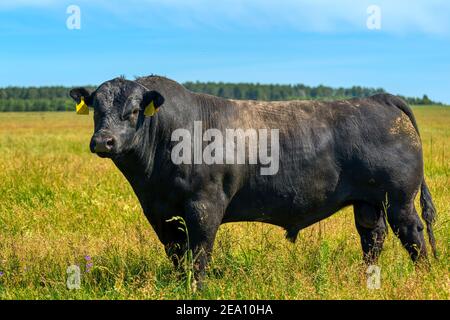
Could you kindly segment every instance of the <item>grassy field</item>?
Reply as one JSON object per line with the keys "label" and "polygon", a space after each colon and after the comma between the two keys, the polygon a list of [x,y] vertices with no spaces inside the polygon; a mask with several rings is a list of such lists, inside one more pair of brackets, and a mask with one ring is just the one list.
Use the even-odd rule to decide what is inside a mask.
{"label": "grassy field", "polygon": [[[439,214],[435,229],[440,259],[432,262],[432,270],[428,272],[414,268],[400,242],[390,230],[379,264],[381,268],[381,289],[369,290],[366,286],[366,268],[362,263],[359,239],[354,224],[352,209],[347,207],[330,218],[302,231],[296,243],[292,244],[284,239],[284,231],[277,227],[256,223],[243,223],[222,225],[217,239],[212,263],[206,281],[206,290],[193,294],[188,292],[173,270],[155,234],[143,215],[132,189],[110,161],[98,158],[90,153],[88,147],[93,125],[91,116],[78,116],[74,113],[0,113],[0,299],[172,299],[187,298],[210,299],[449,299],[450,287],[449,266],[450,220],[450,108],[438,107],[414,107],[421,131],[424,147],[426,176]],[[74,263],[81,267],[81,289],[69,291],[66,286],[66,268]]]}

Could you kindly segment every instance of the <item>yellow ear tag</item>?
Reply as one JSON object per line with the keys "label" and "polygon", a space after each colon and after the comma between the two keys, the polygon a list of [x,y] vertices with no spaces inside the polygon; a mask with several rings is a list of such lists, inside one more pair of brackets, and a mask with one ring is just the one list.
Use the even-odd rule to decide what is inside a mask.
{"label": "yellow ear tag", "polygon": [[145,116],[152,116],[159,110],[155,108],[154,103],[152,100],[151,103],[145,108],[144,113]]}
{"label": "yellow ear tag", "polygon": [[79,114],[84,115],[88,115],[89,113],[89,109],[88,107],[84,101],[84,97],[81,97],[81,101],[76,106],[76,113]]}

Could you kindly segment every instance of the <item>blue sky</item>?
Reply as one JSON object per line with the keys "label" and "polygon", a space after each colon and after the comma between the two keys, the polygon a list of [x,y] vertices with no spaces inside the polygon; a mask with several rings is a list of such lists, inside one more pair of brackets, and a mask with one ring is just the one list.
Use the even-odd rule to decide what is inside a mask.
{"label": "blue sky", "polygon": [[[389,92],[411,96],[420,96],[425,93],[435,100],[450,103],[450,1],[440,0],[392,1],[304,0],[227,0],[221,1],[195,0],[132,0],[128,1],[110,0],[89,1],[81,0],[0,0],[0,86],[19,85],[74,85],[97,84],[122,74],[130,77],[154,73],[167,76],[180,82],[191,80],[210,81],[276,83],[303,83],[309,85],[347,86],[356,85],[385,88]],[[67,7],[73,3],[81,8],[81,30],[70,30],[66,27]],[[381,10],[381,30],[369,30],[366,25],[368,5],[377,4]]]}

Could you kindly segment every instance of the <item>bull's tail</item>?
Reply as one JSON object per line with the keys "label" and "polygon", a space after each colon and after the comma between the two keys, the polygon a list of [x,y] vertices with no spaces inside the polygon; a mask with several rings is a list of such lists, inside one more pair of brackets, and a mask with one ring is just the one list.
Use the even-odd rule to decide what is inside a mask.
{"label": "bull's tail", "polygon": [[433,231],[433,224],[436,218],[436,211],[433,203],[431,194],[425,181],[425,179],[423,179],[421,186],[420,202],[422,210],[422,217],[426,223],[426,227],[430,243],[434,257],[437,258],[436,242]]}
{"label": "bull's tail", "polygon": [[[434,257],[437,257],[436,243],[433,231],[433,224],[436,219],[436,210],[433,203],[432,197],[424,178],[423,178],[421,186],[421,190],[420,201],[422,212],[422,217],[425,222],[430,244],[431,246]],[[384,99],[387,99],[390,104],[398,108],[407,115],[417,132],[420,137],[418,126],[415,118],[413,113],[411,109],[404,100],[398,97],[392,95],[388,95],[384,94],[377,97],[379,99],[382,95]]]}

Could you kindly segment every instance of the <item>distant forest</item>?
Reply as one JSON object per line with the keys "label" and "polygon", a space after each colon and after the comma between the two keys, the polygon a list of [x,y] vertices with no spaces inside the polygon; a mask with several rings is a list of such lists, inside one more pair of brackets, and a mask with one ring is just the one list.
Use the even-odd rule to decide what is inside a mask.
{"label": "distant forest", "polygon": [[[292,85],[241,83],[201,82],[187,82],[182,85],[193,91],[205,93],[227,98],[240,99],[265,100],[319,99],[321,100],[359,97],[366,97],[378,93],[386,92],[380,88],[367,88],[358,86],[354,86],[350,88],[334,88],[321,85],[314,87],[300,84]],[[65,111],[74,109],[74,103],[68,95],[70,87],[56,86],[50,87],[12,87],[0,88],[0,112],[15,111]],[[412,97],[403,97],[409,104],[416,105],[442,104],[438,102],[430,100],[426,94],[422,98]]]}

